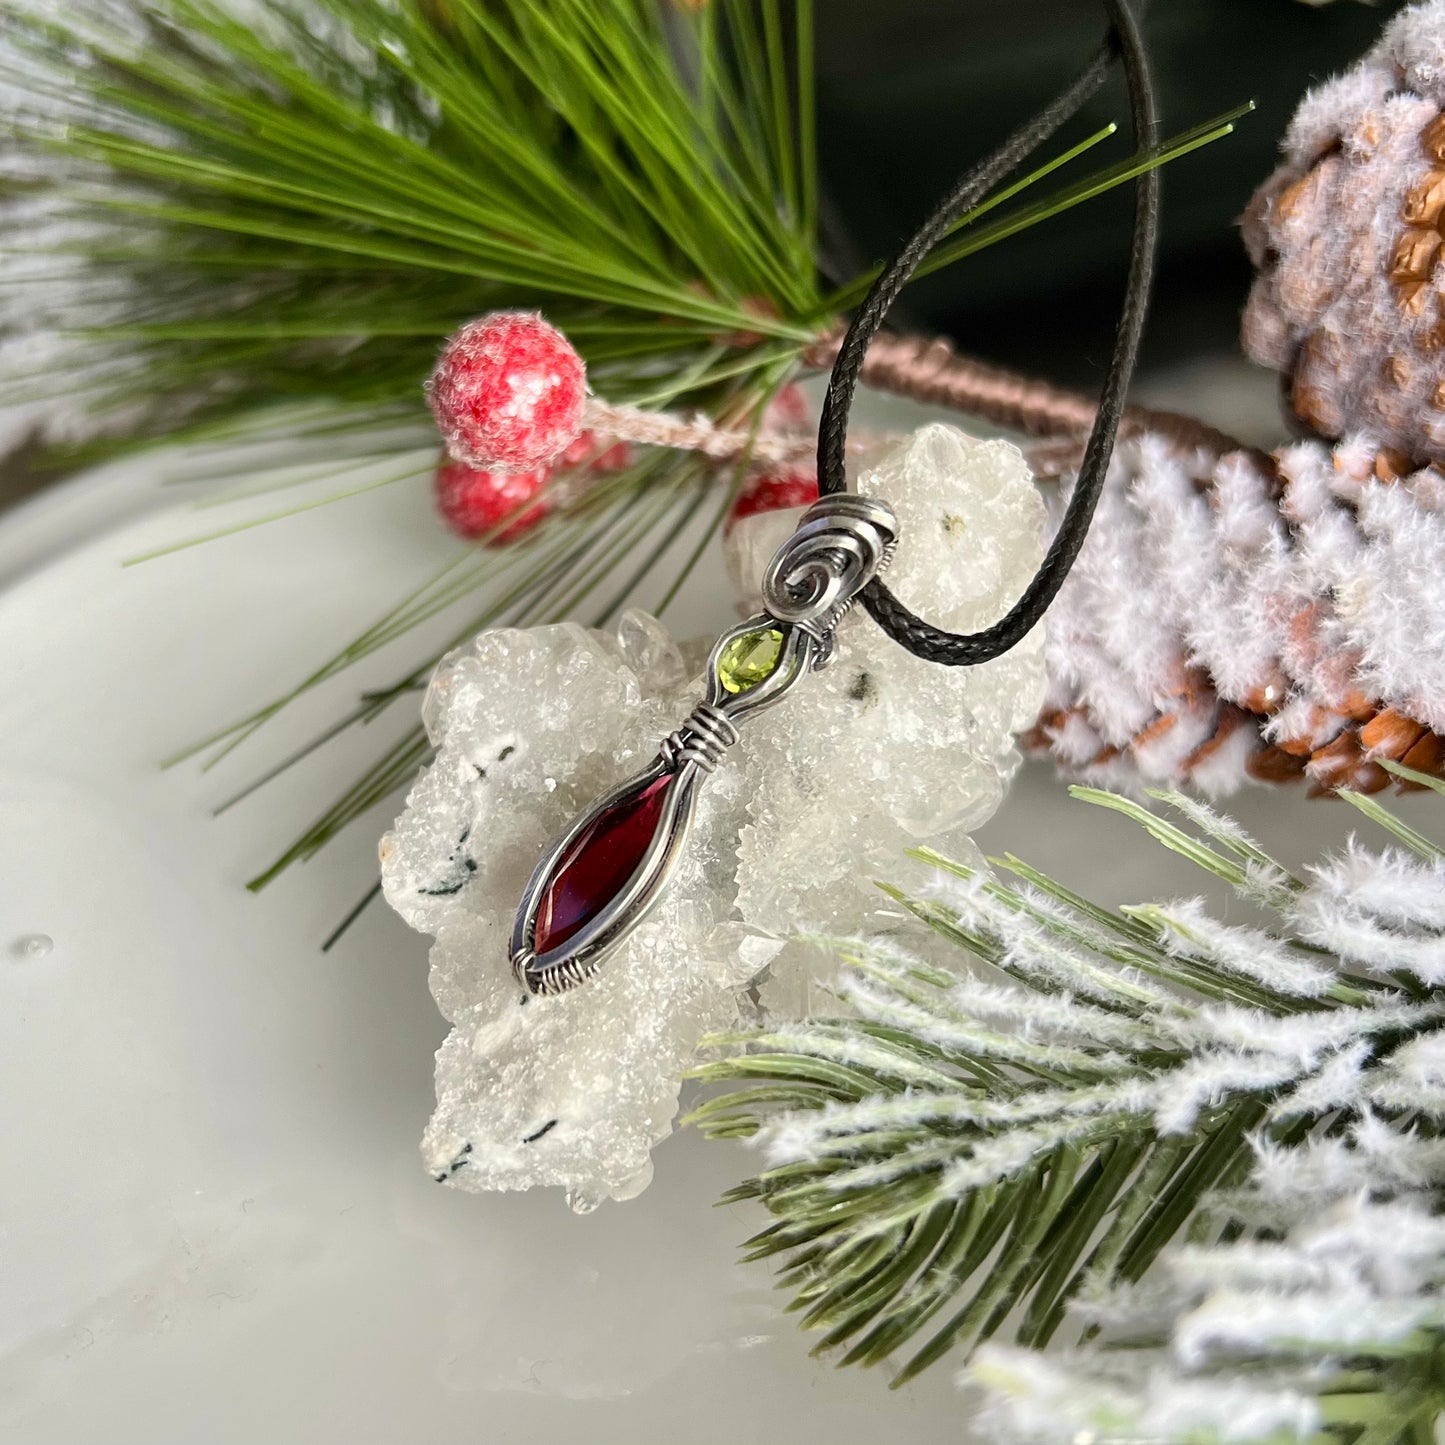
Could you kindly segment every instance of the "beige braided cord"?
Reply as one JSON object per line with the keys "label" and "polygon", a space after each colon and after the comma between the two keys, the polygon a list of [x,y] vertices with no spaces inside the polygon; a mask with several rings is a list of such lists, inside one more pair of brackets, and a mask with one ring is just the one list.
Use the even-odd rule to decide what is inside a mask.
{"label": "beige braided cord", "polygon": [[[860,378],[867,387],[975,417],[1032,438],[1086,438],[1093,424],[1097,405],[1084,394],[958,353],[946,338],[882,333],[871,344]],[[1219,454],[1240,449],[1240,443],[1194,418],[1175,413],[1130,406],[1120,428],[1121,439],[1149,432],[1169,439],[1174,445]],[[805,363],[822,371],[830,367],[841,338],[834,335],[813,345],[805,355]]]}

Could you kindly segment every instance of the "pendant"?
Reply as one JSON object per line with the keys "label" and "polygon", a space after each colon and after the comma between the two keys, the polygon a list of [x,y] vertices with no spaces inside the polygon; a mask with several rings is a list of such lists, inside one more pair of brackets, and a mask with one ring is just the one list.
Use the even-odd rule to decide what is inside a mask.
{"label": "pendant", "polygon": [[898,535],[895,515],[886,503],[849,492],[826,496],[810,507],[769,564],[763,579],[763,611],[722,635],[711,650],[706,667],[706,697],[660,747],[658,757],[643,772],[603,797],[547,847],[528,883],[517,912],[510,948],[513,973],[529,994],[548,995],[565,991],[587,980],[640,923],[663,894],[685,849],[700,786],[739,738],[739,723],[782,700],[800,679],[830,663],[837,626],[863,588],[891,559]]}

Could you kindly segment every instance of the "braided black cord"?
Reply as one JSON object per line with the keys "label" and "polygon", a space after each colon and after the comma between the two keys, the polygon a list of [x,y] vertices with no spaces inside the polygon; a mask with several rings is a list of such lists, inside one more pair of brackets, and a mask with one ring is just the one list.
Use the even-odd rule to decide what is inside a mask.
{"label": "braided black cord", "polygon": [[[1159,182],[1157,169],[1149,168],[1138,179],[1128,282],[1109,369],[1075,488],[1058,531],[1038,571],[1018,601],[1000,621],[974,634],[954,634],[933,626],[911,612],[876,578],[862,592],[863,604],[888,635],[919,657],[950,665],[972,665],[987,661],[1011,649],[1037,624],[1056,595],[1084,543],[1106,475],[1140,343],[1152,280],[1158,230]],[[1101,86],[1116,55],[1121,57],[1129,89],[1136,150],[1148,150],[1157,144],[1158,122],[1153,82],[1138,22],[1126,0],[1104,0],[1112,23],[1108,40],[1083,73],[1050,104],[965,175],[876,281],[852,320],[834,364],[820,419],[818,462],[820,492],[825,495],[846,489],[845,448],[849,414],[867,349],[903,286],[958,219],[1071,117]]]}

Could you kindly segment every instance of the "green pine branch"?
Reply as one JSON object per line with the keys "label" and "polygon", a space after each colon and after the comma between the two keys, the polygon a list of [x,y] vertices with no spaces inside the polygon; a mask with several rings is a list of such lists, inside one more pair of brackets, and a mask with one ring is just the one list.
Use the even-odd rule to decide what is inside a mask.
{"label": "green pine branch", "polygon": [[[109,356],[90,398],[99,413],[122,418],[125,436],[172,438],[197,418],[239,417],[282,400],[321,399],[361,415],[382,404],[422,411],[420,388],[441,339],[463,319],[503,305],[540,307],[579,344],[598,388],[614,400],[724,408],[757,405],[763,377],[781,357],[793,365],[867,285],[868,274],[825,296],[817,272],[812,6],[754,0],[677,7],[664,0],[561,0],[542,8],[522,0],[263,0],[259,23],[241,23],[213,0],[133,0],[58,19],[50,6],[20,0],[0,17],[0,75],[31,101],[8,120],[10,143],[34,163],[11,184],[43,199],[68,233],[40,249],[86,261],[88,282],[41,303],[31,322],[82,335],[94,360]],[[1228,132],[1226,116],[981,227],[929,265],[947,265]],[[960,225],[970,225],[1099,143],[1110,126],[997,192]],[[4,249],[26,251],[28,212]],[[687,384],[657,392],[662,374],[687,375]]]}
{"label": "green pine branch", "polygon": [[[11,57],[7,79],[37,102],[12,122],[15,142],[60,170],[48,193],[89,231],[77,242],[118,300],[92,339],[121,345],[132,364],[99,394],[105,406],[140,403],[153,412],[146,432],[165,436],[178,414],[235,415],[278,398],[305,394],[365,408],[381,395],[421,408],[420,386],[440,340],[464,318],[505,304],[541,307],[573,337],[613,399],[625,401],[643,373],[664,358],[675,369],[720,337],[806,345],[820,301],[798,172],[795,79],[783,46],[777,0],[680,10],[629,0],[599,4],[408,0],[394,7],[363,0],[270,0],[255,27],[202,0],[159,0],[126,8],[63,21],[23,2],[0,20]],[[717,390],[700,383],[696,401],[717,404]]]}
{"label": "green pine branch", "polygon": [[[8,401],[63,399],[94,433],[55,449],[72,466],[161,440],[192,447],[195,470],[243,470],[236,512],[151,555],[233,534],[384,486],[417,484],[431,431],[421,388],[443,338],[466,318],[502,306],[543,309],[583,352],[594,389],[612,401],[703,412],[729,426],[748,426],[870,282],[871,271],[829,292],[816,259],[817,173],[811,3],[724,0],[693,7],[660,0],[264,0],[243,24],[218,0],[111,0],[61,15],[44,0],[18,0],[0,14],[0,76],[23,100],[0,127],[20,163],[0,190],[39,206],[0,220],[0,251],[32,267],[43,252],[62,278],[0,293],[0,336],[49,331],[73,344],[6,386]],[[413,638],[400,678],[421,677],[439,654],[432,622],[454,639],[481,625],[610,617],[629,577],[643,585],[640,602],[665,608],[722,518],[742,469],[648,455],[603,488],[572,496],[524,547],[459,555],[415,598],[399,598],[317,666],[215,740],[221,752],[248,738],[298,698],[401,637]],[[929,267],[951,264],[1229,132],[1231,115],[1043,195],[1044,187],[1113,134],[1112,126],[1076,141],[983,201]],[[396,777],[395,758],[427,755],[418,730],[392,741],[277,863],[308,857]],[[327,736],[373,721],[409,689],[391,681],[340,711]],[[285,466],[248,464],[246,450],[262,436],[291,443]],[[328,488],[325,464],[350,459],[359,472]],[[667,543],[707,519],[679,564]]]}
{"label": "green pine branch", "polygon": [[[912,956],[892,942],[838,942],[837,1015],[712,1041],[725,1055],[697,1069],[700,1080],[735,1086],[708,1099],[690,1116],[709,1136],[753,1140],[764,1166],[727,1198],[759,1202],[772,1221],[746,1244],[748,1259],[773,1261],[799,1319],[842,1364],[897,1362],[896,1385],[942,1359],[979,1359],[978,1378],[1011,1406],[1007,1429],[1025,1439],[1212,1439],[1210,1432],[1151,1435],[1147,1381],[1176,1373],[1179,1399],[1193,1383],[1167,1338],[1254,1259],[1227,1253],[1265,1240],[1282,1257],[1327,1203],[1301,1196],[1298,1217],[1276,1198],[1295,1150],[1302,1191],[1321,1149],[1338,1151],[1336,1204],[1408,1209],[1411,1222],[1445,1213],[1445,1075],[1420,1074],[1423,1059],[1445,1054],[1445,853],[1372,799],[1350,798],[1394,846],[1293,875],[1229,821],[1178,795],[1157,795],[1184,824],[1125,799],[1080,787],[1077,797],[1119,812],[1229,887],[1272,927],[1221,923],[1198,898],[1109,910],[1008,856],[984,874],[919,849],[940,880],[927,896],[884,888],[924,932]],[[1379,1262],[1376,1334],[1350,1344],[1271,1336],[1256,1349],[1221,1349],[1196,1371],[1229,1387],[1279,1367],[1268,1388],[1303,1390],[1300,1418],[1324,1435],[1379,1445],[1412,1439],[1445,1407],[1445,1379],[1438,1371],[1445,1313],[1429,1302],[1445,1275],[1445,1231],[1424,1243],[1427,1264],[1402,1283]],[[1194,1249],[1173,1319],[1140,1280],[1181,1269],[1179,1249]],[[1344,1287],[1320,1295],[1320,1328],[1339,1330],[1349,1318]],[[1280,1300],[1237,1301],[1242,1330]],[[1028,1351],[1067,1347],[1061,1365],[1038,1363]],[[1388,1168],[1369,1151],[1394,1148]]]}

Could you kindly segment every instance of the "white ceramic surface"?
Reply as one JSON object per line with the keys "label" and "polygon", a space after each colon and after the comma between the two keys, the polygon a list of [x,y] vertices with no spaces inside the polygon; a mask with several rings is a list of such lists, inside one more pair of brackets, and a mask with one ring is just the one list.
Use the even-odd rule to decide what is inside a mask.
{"label": "white ceramic surface", "polygon": [[[289,683],[448,552],[418,484],[388,488],[266,529],[122,571],[121,559],[202,526],[149,461],[56,489],[0,521],[0,1441],[12,1442],[541,1442],[545,1445],[705,1445],[725,1441],[957,1441],[967,1413],[944,1368],[898,1394],[879,1376],[813,1363],[763,1268],[738,1265],[735,1248],[761,1217],[713,1203],[751,1164],[745,1151],[681,1136],[660,1149],[656,1182],[638,1201],[575,1218],[554,1193],[479,1199],[437,1187],[421,1169],[416,1143],[431,1104],[431,1054],[445,1032],[426,990],[424,941],[376,906],[330,955],[316,946],[369,880],[384,809],[257,898],[241,882],[328,802],[330,788],[407,721],[399,711],[218,820],[208,810],[287,744],[303,740],[338,701],[395,670],[384,656],[310,700],[212,774],[157,763]],[[1029,771],[983,841],[1025,854],[1087,892],[1136,897],[1198,887],[1184,865],[1140,843],[1125,823],[1068,802],[1044,770]],[[1245,800],[1244,818],[1293,859],[1352,824],[1345,808],[1259,792]],[[715,627],[730,614],[715,565],[672,620],[681,629]],[[49,953],[20,945],[36,933],[54,939]]]}

